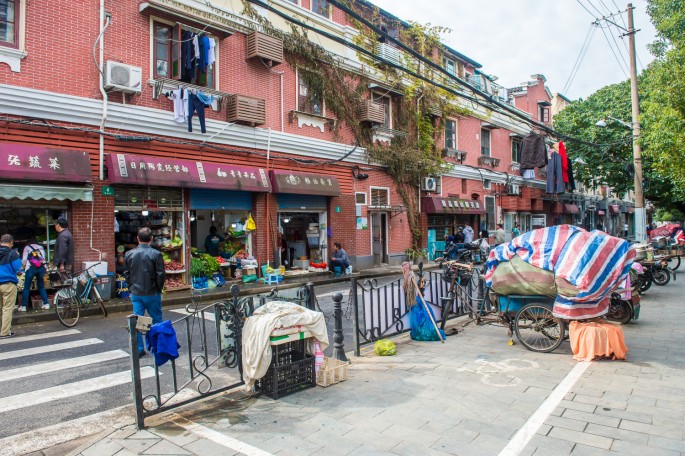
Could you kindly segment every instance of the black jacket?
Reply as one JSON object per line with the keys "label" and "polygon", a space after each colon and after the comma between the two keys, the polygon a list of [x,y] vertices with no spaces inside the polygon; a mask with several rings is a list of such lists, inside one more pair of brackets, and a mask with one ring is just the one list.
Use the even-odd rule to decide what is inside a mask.
{"label": "black jacket", "polygon": [[125,255],[126,270],[124,274],[127,280],[131,295],[144,296],[149,296],[161,293],[165,282],[165,267],[161,253],[146,244],[141,244],[137,248],[127,252]]}
{"label": "black jacket", "polygon": [[74,244],[72,235],[68,229],[64,229],[58,235],[54,251],[53,265],[58,266],[63,265],[66,267],[72,267],[74,260]]}
{"label": "black jacket", "polygon": [[522,170],[529,169],[538,168],[546,166],[548,162],[547,152],[544,141],[544,137],[533,132],[531,132],[522,140],[520,164]]}

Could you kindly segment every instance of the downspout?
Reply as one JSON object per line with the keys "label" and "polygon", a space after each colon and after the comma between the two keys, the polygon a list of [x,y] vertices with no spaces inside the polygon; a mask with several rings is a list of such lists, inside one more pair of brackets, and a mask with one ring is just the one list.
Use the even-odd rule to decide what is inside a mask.
{"label": "downspout", "polygon": [[104,48],[103,37],[106,30],[111,23],[111,16],[105,12],[105,0],[100,0],[100,33],[95,43],[96,47],[100,41],[99,50],[99,88],[103,98],[102,113],[100,126],[99,145],[99,177],[100,181],[104,181],[104,131],[108,113],[108,95],[104,87]]}
{"label": "downspout", "polygon": [[269,68],[270,72],[274,74],[279,75],[280,79],[280,116],[281,132],[284,132],[284,75],[285,71],[274,71],[270,66]]}

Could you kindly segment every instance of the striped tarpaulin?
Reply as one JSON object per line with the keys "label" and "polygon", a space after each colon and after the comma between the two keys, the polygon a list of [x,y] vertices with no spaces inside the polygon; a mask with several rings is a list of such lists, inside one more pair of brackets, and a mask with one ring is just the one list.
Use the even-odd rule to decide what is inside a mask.
{"label": "striped tarpaulin", "polygon": [[597,230],[590,232],[571,225],[561,225],[527,232],[508,243],[502,244],[491,251],[487,264],[486,284],[490,287],[495,269],[500,262],[510,261],[516,255],[531,265],[554,273],[556,277],[564,278],[578,290],[577,296],[567,296],[558,293],[554,306],[553,312],[556,317],[575,320],[591,318],[603,315],[607,312],[610,299],[610,292],[618,287],[628,274],[635,256],[635,251],[630,249],[628,242]]}

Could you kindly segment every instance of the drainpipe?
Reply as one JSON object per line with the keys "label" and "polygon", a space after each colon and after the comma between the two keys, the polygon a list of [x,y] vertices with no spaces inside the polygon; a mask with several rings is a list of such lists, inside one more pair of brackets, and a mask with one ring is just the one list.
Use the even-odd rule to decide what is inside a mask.
{"label": "drainpipe", "polygon": [[99,88],[103,98],[102,114],[100,126],[99,145],[99,177],[100,181],[104,181],[104,136],[102,133],[104,131],[108,113],[108,95],[104,88],[104,78],[103,74],[104,68],[104,48],[103,37],[106,30],[111,23],[111,16],[105,12],[105,0],[100,0],[100,17],[99,19],[100,33],[96,41],[96,46],[99,40],[100,41],[99,50]]}
{"label": "drainpipe", "polygon": [[274,74],[279,75],[280,79],[280,114],[281,132],[285,131],[284,130],[284,75],[285,71],[276,71],[269,67],[270,72]]}
{"label": "drainpipe", "polygon": [[[270,215],[270,198],[267,192],[266,199],[267,197],[266,206],[266,224],[267,228],[266,233],[266,263],[269,264],[270,262],[270,230],[270,224],[271,220]],[[267,175],[267,179],[269,178],[270,158],[271,127],[268,130],[267,148],[266,171]]]}

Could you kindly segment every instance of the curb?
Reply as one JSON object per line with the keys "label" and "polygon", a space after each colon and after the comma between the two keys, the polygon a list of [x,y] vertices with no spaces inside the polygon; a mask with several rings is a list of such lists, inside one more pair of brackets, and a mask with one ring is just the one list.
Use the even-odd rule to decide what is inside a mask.
{"label": "curb", "polygon": [[[368,279],[399,274],[402,272],[400,267],[394,267],[390,269],[380,269],[363,271],[346,276],[330,277],[330,273],[318,273],[314,275],[308,275],[305,281],[297,278],[285,279],[283,284],[271,286],[262,285],[253,287],[244,285],[240,287],[239,296],[269,293],[273,290],[281,290],[295,288],[311,282],[315,285],[329,285],[348,281],[352,278],[361,279]],[[26,313],[25,315],[14,315],[12,322],[12,326],[58,320],[55,311],[52,309],[48,311]],[[132,312],[132,306],[130,300],[115,299],[105,302],[108,313]],[[231,298],[230,288],[220,288],[219,291],[211,292],[195,298],[199,301],[211,301]],[[190,300],[189,296],[172,297],[163,296],[162,307],[170,307],[189,304]],[[99,307],[95,306],[85,310],[81,309],[81,317],[102,315]],[[438,264],[430,263],[424,267],[424,271],[438,268]],[[418,270],[418,266],[413,266],[413,270]]]}

